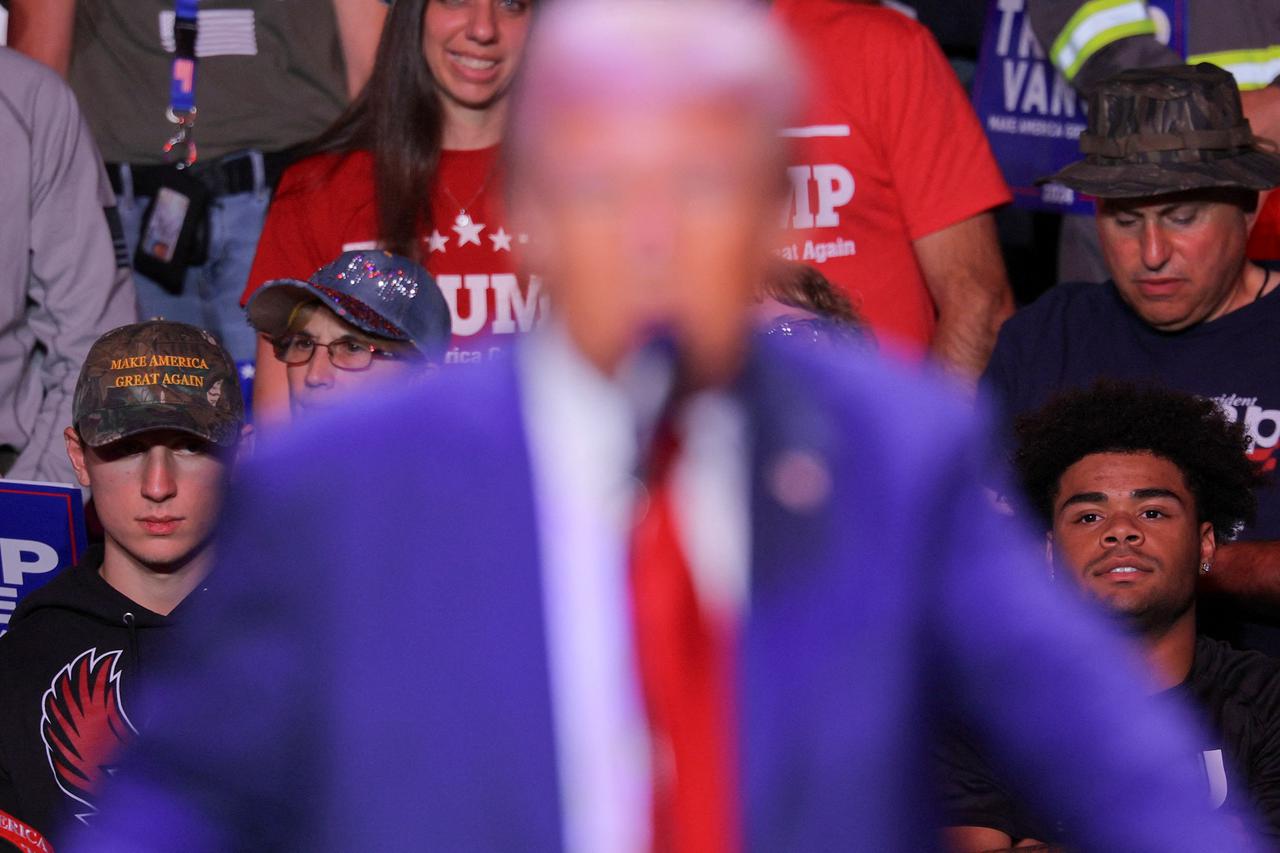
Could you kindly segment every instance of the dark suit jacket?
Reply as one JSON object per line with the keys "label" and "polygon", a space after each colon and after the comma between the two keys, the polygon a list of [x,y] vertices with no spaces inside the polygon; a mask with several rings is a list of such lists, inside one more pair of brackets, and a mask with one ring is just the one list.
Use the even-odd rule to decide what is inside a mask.
{"label": "dark suit jacket", "polygon": [[[553,851],[563,845],[534,507],[516,371],[506,362],[489,368],[448,372],[433,386],[373,402],[307,429],[251,466],[230,497],[208,621],[172,672],[132,766],[105,803],[87,850],[185,850]],[[935,846],[929,738],[943,709],[969,719],[1041,801],[1065,804],[1076,838],[1095,849],[1168,852],[1230,849],[1192,771],[1195,752],[1180,712],[1148,704],[1130,651],[1097,618],[1047,584],[1040,549],[993,510],[981,485],[987,462],[983,424],[941,387],[861,355],[815,353],[766,339],[755,348],[738,388],[750,421],[753,472],[751,589],[738,660],[744,832],[753,851],[922,850]],[[815,480],[803,501],[779,484],[796,457]]]}

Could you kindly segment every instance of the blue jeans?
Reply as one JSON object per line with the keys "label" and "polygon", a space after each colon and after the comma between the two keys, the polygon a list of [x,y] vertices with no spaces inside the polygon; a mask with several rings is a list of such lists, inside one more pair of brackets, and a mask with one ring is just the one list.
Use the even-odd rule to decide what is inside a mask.
{"label": "blue jeans", "polygon": [[[209,204],[209,238],[208,259],[202,266],[188,268],[181,291],[174,293],[135,270],[134,277],[142,318],[161,317],[202,327],[214,333],[237,362],[252,362],[255,353],[256,336],[239,303],[248,278],[270,198],[270,189],[263,179],[254,191],[214,197]],[[133,195],[130,181],[125,180],[118,198],[119,210],[131,259],[136,248],[142,219],[151,198]],[[255,174],[262,175],[261,154],[250,152],[256,160]]]}

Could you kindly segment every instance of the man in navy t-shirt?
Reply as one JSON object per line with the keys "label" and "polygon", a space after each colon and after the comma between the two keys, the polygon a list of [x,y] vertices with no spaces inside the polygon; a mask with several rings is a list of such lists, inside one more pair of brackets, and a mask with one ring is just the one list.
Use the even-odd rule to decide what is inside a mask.
{"label": "man in navy t-shirt", "polygon": [[[1066,167],[1051,179],[1097,198],[1097,221],[1105,257],[1114,279],[1103,284],[1062,284],[1007,321],[983,380],[1010,418],[1037,408],[1059,389],[1083,387],[1102,377],[1153,382],[1214,399],[1231,419],[1243,422],[1254,459],[1273,471],[1280,428],[1280,293],[1280,270],[1247,262],[1244,249],[1260,191],[1280,185],[1280,156],[1258,149],[1243,113],[1232,76],[1210,65],[1124,71],[1101,84],[1091,95],[1088,129],[1079,142],[1086,158]],[[1280,544],[1264,540],[1280,540],[1280,490],[1273,484],[1262,488],[1257,522],[1241,534],[1245,540],[1222,548],[1206,588],[1280,614]],[[1244,644],[1280,652],[1280,631],[1269,636],[1228,627],[1227,635]],[[1233,604],[1232,623],[1242,611]]]}

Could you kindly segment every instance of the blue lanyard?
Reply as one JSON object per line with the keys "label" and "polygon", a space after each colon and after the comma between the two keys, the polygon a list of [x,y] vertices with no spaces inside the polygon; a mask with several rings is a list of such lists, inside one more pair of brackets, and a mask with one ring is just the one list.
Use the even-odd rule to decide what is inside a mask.
{"label": "blue lanyard", "polygon": [[195,47],[198,28],[198,0],[175,0],[174,40],[175,48],[171,69],[170,102],[166,117],[179,127],[163,148],[166,159],[177,163],[179,168],[193,164],[196,159],[196,148],[193,133],[195,115],[196,61]]}

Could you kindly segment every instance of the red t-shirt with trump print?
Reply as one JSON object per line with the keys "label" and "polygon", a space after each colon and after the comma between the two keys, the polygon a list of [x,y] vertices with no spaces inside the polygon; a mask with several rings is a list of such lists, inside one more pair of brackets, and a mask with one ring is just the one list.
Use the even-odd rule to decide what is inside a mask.
{"label": "red t-shirt with trump print", "polygon": [[[477,363],[492,355],[507,336],[530,330],[546,312],[539,282],[517,276],[513,253],[524,238],[506,228],[497,166],[498,150],[493,147],[467,151],[443,150],[431,198],[432,224],[421,236],[420,259],[440,287],[452,312],[453,338],[444,363]],[[305,278],[346,250],[378,246],[372,155],[363,151],[346,154],[322,154],[304,159],[287,170],[271,204],[242,302],[264,282],[276,278]]]}
{"label": "red t-shirt with trump print", "polygon": [[929,345],[936,325],[936,311],[913,251],[911,242],[1011,200],[979,123],[958,80],[929,31],[893,10],[836,0],[774,0],[775,14],[786,24],[809,67],[813,95],[802,125],[787,130],[795,146],[790,175],[792,194],[782,255],[814,266],[846,292],[888,350],[919,357]]}

